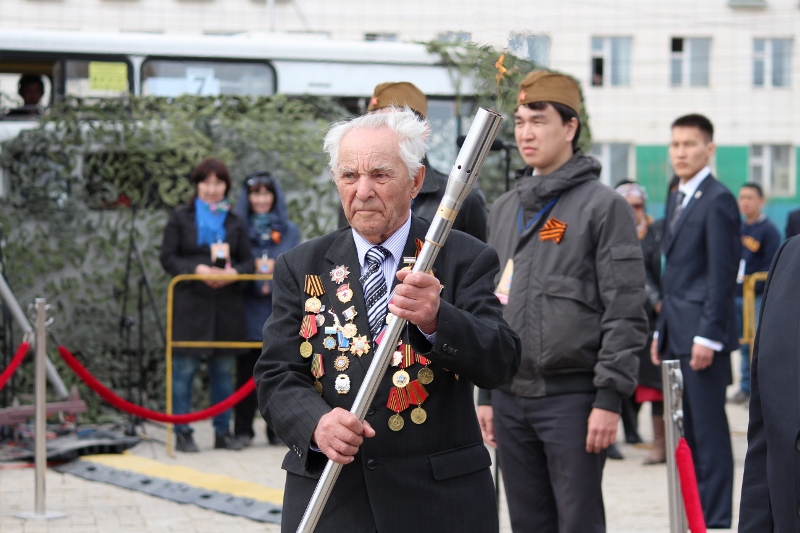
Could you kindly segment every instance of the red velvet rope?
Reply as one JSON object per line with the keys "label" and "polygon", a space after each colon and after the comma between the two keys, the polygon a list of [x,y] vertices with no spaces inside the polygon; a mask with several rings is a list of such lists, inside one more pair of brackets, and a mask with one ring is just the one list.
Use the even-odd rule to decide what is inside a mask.
{"label": "red velvet rope", "polygon": [[117,408],[141,418],[167,423],[184,424],[213,417],[234,406],[252,392],[255,388],[255,384],[252,378],[239,389],[223,401],[195,413],[169,415],[139,406],[121,398],[101,383],[63,346],[58,346],[58,352],[71,369],[93,390],[106,401]]}
{"label": "red velvet rope", "polygon": [[30,342],[22,342],[19,346],[15,354],[7,368],[0,375],[0,390],[3,389],[7,382],[17,369],[28,352],[30,347]]}
{"label": "red velvet rope", "polygon": [[679,475],[682,495],[689,528],[692,533],[706,533],[706,527],[700,500],[696,477],[695,469],[692,457],[691,451],[685,438],[680,438],[676,451],[676,463]]}

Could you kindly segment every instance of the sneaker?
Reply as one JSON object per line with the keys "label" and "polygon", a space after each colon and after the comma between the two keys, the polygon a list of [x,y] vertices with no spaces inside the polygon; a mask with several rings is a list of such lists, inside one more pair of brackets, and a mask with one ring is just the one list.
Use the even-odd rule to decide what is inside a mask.
{"label": "sneaker", "polygon": [[606,449],[607,457],[608,459],[617,460],[623,460],[624,458],[616,444],[612,444]]}
{"label": "sneaker", "polygon": [[216,434],[215,439],[214,448],[217,449],[240,450],[244,448],[244,446],[242,442],[229,434]]}
{"label": "sneaker", "polygon": [[728,401],[734,404],[745,404],[749,402],[750,395],[742,390],[737,391]]}
{"label": "sneaker", "polygon": [[196,453],[200,451],[196,444],[194,440],[191,432],[177,432],[176,435],[176,444],[175,448],[177,452],[192,453]]}

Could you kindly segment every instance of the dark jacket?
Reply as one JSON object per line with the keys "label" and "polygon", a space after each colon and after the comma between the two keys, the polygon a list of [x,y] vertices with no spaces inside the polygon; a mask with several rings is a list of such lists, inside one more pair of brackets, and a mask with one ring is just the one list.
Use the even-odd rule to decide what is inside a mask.
{"label": "dark jacket", "polygon": [[800,533],[800,388],[797,383],[800,372],[800,300],[797,296],[800,277],[800,238],[792,238],[785,242],[775,256],[763,296],[758,332],[755,339],[752,363],[752,388],[750,402],[747,452],[744,465],[739,521],[739,533]]}
{"label": "dark jacket", "polygon": [[[173,319],[173,340],[211,341],[245,341],[244,312],[240,283],[234,283],[218,289],[212,289],[200,281],[185,281],[177,284],[174,290]],[[198,246],[194,204],[177,206],[173,211],[165,228],[160,258],[163,267],[170,275],[193,274],[198,264],[212,265],[209,245]],[[241,274],[254,272],[254,263],[245,227],[241,219],[230,212],[225,219],[226,241],[230,245],[231,266]],[[198,355],[210,353],[209,349],[191,349],[187,353]]]}
{"label": "dark jacket", "polygon": [[793,236],[800,234],[800,209],[796,209],[789,212],[787,219],[787,224],[785,230],[785,238],[788,239]]}
{"label": "dark jacket", "polygon": [[[734,302],[738,266],[741,255],[740,222],[737,202],[729,190],[711,175],[702,181],[675,224],[674,233],[667,231],[662,244],[666,263],[662,281],[663,302],[657,325],[659,352],[664,354],[667,349],[675,357],[690,357],[695,336],[722,343],[724,352],[729,352],[739,347]],[[674,213],[675,192],[669,198],[667,213]]]}
{"label": "dark jacket", "polygon": [[[272,229],[278,233],[276,237],[271,236],[265,239],[254,227],[250,219],[251,212],[248,197],[248,189],[245,183],[242,187],[234,212],[244,221],[252,250],[252,255],[256,258],[262,257],[265,252],[269,259],[275,259],[282,253],[300,244],[300,231],[297,225],[289,219],[288,210],[284,194],[277,180],[273,179],[272,183],[275,190],[275,199],[270,213]],[[263,337],[263,325],[272,312],[272,294],[263,295],[261,290],[266,281],[254,281],[246,284],[243,291],[247,329],[247,340],[261,341]]]}
{"label": "dark jacket", "polygon": [[[474,407],[472,382],[489,389],[503,383],[518,369],[520,349],[519,339],[501,317],[500,305],[493,294],[495,274],[500,270],[495,251],[476,239],[460,232],[451,232],[432,268],[443,286],[437,335],[433,346],[415,326],[408,327],[409,345],[430,360],[434,379],[426,388],[429,395],[422,406],[429,416],[423,424],[412,423],[407,409],[400,414],[406,421],[401,431],[392,431],[386,426],[392,412],[386,407],[395,368],[385,373],[366,417],[377,435],[364,441],[353,462],[343,467],[316,532],[497,531],[498,527],[490,457],[482,441]],[[283,513],[283,531],[295,531],[327,460],[323,454],[310,450],[312,434],[320,418],[336,407],[350,409],[374,355],[374,343],[364,355],[349,354],[350,364],[344,372],[352,382],[348,394],[337,394],[333,386],[338,374],[332,363],[341,352],[323,347],[323,328],[310,338],[314,353],[322,354],[324,374],[320,379],[321,395],[314,389],[310,358],[300,356],[301,337],[298,333],[304,314],[305,275],[318,274],[326,292],[319,299],[340,318],[351,305],[357,313],[352,322],[370,337],[357,252],[351,229],[342,229],[305,243],[279,256],[275,270],[274,312],[264,328],[265,347],[254,371],[261,414],[290,449],[282,465],[287,474]],[[336,296],[337,285],[329,274],[336,266],[348,266],[352,300],[344,304]],[[424,239],[428,224],[414,216],[403,256],[415,256],[415,239]],[[401,494],[423,503],[398,519],[398,498]],[[421,365],[416,364],[407,370],[414,380]],[[332,317],[325,311],[325,326],[332,325]]]}
{"label": "dark jacket", "polygon": [[638,353],[639,359],[639,384],[658,389],[662,389],[661,368],[652,364],[650,353],[650,347],[652,339],[652,335],[655,330],[657,321],[656,305],[661,301],[661,273],[662,243],[665,220],[661,219],[651,223],[641,243],[644,261],[647,297],[645,304],[645,311],[647,315],[649,327],[649,334],[648,341]]}
{"label": "dark jacket", "polygon": [[[571,160],[548,176],[531,176],[528,168],[518,177],[515,189],[501,196],[493,205],[489,220],[488,243],[496,248],[502,265],[513,258],[514,266],[510,295],[503,315],[522,340],[523,356],[519,372],[503,389],[512,394],[525,397],[539,397],[578,392],[597,392],[594,407],[619,413],[621,397],[631,396],[635,388],[638,366],[636,354],[645,345],[648,330],[644,307],[646,296],[642,251],[631,209],[625,199],[598,181],[600,166],[597,161],[577,151]],[[567,224],[561,242],[541,239],[540,228],[552,218]],[[557,203],[532,226],[520,234],[518,216],[528,223],[549,201],[559,197]]]}
{"label": "dark jacket", "polygon": [[[448,176],[433,168],[426,157],[423,161],[426,171],[424,182],[417,196],[412,203],[412,213],[431,224],[446,190]],[[476,183],[463,202],[452,228],[471,235],[486,243],[487,211],[485,196]],[[340,206],[339,213],[339,227],[345,227],[349,225]]]}

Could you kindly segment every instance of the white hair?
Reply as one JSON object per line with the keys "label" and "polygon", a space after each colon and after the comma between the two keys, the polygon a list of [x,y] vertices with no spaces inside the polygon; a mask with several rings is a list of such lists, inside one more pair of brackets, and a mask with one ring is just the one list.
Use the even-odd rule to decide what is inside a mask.
{"label": "white hair", "polygon": [[421,118],[408,107],[400,108],[392,106],[381,110],[381,112],[367,114],[332,124],[325,137],[323,147],[329,158],[329,168],[333,171],[335,180],[335,174],[338,164],[339,148],[341,141],[347,133],[359,129],[367,129],[376,130],[387,126],[396,136],[398,140],[399,155],[408,172],[409,179],[412,179],[423,165],[422,161],[425,155],[430,128],[428,122]]}

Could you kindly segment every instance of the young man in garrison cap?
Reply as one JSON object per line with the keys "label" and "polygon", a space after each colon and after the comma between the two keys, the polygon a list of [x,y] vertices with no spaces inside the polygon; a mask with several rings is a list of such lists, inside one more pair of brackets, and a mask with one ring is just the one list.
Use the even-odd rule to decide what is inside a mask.
{"label": "young man in garrison cap", "polygon": [[607,447],[615,442],[622,398],[634,393],[638,366],[637,352],[644,347],[649,333],[644,307],[646,295],[642,254],[632,211],[625,199],[599,181],[601,165],[579,149],[581,95],[577,84],[568,76],[542,71],[531,72],[521,83],[515,115],[515,140],[526,167],[518,172],[515,187],[492,204],[486,241],[497,250],[501,265],[514,269],[504,317],[521,338],[523,353],[519,372],[508,383],[490,394],[481,390],[478,411],[485,442],[497,447],[513,530],[570,533],[593,533],[606,531],[601,482]]}
{"label": "young man in garrison cap", "polygon": [[[368,107],[369,113],[393,106],[401,108],[407,106],[423,119],[427,118],[428,100],[420,89],[410,82],[385,82],[376,86]],[[433,168],[426,157],[422,160],[425,168],[425,177],[421,190],[412,205],[412,212],[428,222],[432,222],[446,189],[448,176]],[[452,228],[469,234],[485,242],[486,238],[486,227],[488,212],[484,195],[476,184],[465,199]],[[348,225],[343,213],[340,209],[339,226]]]}

